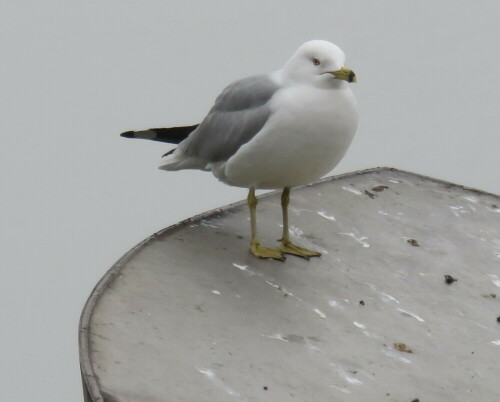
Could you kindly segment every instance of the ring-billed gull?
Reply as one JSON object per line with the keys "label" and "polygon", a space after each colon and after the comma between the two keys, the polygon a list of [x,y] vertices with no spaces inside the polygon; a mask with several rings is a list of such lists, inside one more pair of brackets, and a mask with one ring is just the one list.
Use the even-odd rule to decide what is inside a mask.
{"label": "ring-billed gull", "polygon": [[[250,189],[247,198],[251,220],[251,251],[257,258],[285,259],[284,254],[293,254],[307,259],[321,254],[293,244],[290,239],[288,220],[288,207],[291,187],[307,184],[320,178],[336,166],[345,154],[355,134],[358,119],[356,102],[348,84],[356,81],[355,73],[344,66],[345,56],[342,50],[332,43],[320,39],[303,43],[281,69],[269,74],[248,77],[230,84],[217,98],[213,107],[199,125],[124,132],[123,137],[148,139],[177,144],[176,148],[164,155],[160,169],[171,171],[185,169],[197,169],[211,172],[224,183]],[[281,204],[283,213],[283,233],[280,247],[276,249],[261,246],[257,238],[255,189],[271,189],[282,188]]]}

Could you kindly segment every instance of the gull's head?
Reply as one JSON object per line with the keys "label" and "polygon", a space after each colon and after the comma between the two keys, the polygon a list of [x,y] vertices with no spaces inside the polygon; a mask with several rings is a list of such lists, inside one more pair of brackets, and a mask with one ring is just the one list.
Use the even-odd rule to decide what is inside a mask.
{"label": "gull's head", "polygon": [[356,77],[353,71],[345,67],[345,54],[339,47],[327,41],[321,40],[313,40],[303,44],[299,48],[285,64],[281,70],[281,78],[285,81],[308,83],[316,86],[327,87],[338,85],[342,82],[356,82]]}

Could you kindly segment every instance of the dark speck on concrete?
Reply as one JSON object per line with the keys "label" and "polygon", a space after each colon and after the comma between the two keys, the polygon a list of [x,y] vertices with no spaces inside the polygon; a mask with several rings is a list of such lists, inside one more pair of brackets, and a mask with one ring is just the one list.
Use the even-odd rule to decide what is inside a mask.
{"label": "dark speck on concrete", "polygon": [[384,190],[389,188],[388,186],[382,185],[378,185],[380,186],[376,186],[371,189],[373,191],[378,192],[382,192]]}
{"label": "dark speck on concrete", "polygon": [[369,195],[367,196],[371,199],[374,199],[375,198],[375,194],[374,194],[367,190],[364,191],[366,195]]}
{"label": "dark speck on concrete", "polygon": [[364,300],[360,300],[359,303],[360,305],[365,306],[365,304]]}
{"label": "dark speck on concrete", "polygon": [[407,239],[407,243],[408,243],[412,246],[416,247],[420,247],[420,246],[419,242],[415,239]]}
{"label": "dark speck on concrete", "polygon": [[263,388],[266,392],[268,389],[268,387],[267,386],[263,386]]}
{"label": "dark speck on concrete", "polygon": [[444,275],[446,284],[450,285],[454,282],[458,280],[450,275]]}
{"label": "dark speck on concrete", "polygon": [[497,317],[497,322],[499,322],[500,324],[500,316]]}

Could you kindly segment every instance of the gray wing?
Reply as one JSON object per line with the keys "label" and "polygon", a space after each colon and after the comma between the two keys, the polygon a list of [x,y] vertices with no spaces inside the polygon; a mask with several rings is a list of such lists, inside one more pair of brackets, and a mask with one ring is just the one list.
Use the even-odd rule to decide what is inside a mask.
{"label": "gray wing", "polygon": [[256,135],[264,125],[271,113],[268,102],[280,87],[266,75],[259,75],[246,78],[230,84],[217,98],[214,105],[208,114],[195,131],[190,134],[188,138],[179,145],[177,151],[182,154],[201,158],[209,162],[215,162],[227,160],[243,145]]}

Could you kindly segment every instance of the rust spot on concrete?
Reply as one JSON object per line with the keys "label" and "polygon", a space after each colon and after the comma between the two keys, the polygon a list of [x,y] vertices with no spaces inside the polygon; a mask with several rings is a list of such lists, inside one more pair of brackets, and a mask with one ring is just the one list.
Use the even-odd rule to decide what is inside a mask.
{"label": "rust spot on concrete", "polygon": [[393,347],[397,350],[402,352],[409,353],[413,353],[412,349],[410,349],[405,345],[407,344],[401,343],[394,343]]}
{"label": "rust spot on concrete", "polygon": [[373,191],[377,192],[381,192],[385,190],[385,189],[389,189],[389,187],[384,185],[378,185],[380,186],[376,186],[371,189]]}

